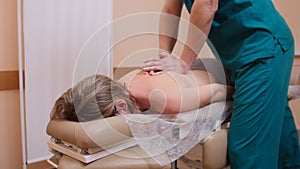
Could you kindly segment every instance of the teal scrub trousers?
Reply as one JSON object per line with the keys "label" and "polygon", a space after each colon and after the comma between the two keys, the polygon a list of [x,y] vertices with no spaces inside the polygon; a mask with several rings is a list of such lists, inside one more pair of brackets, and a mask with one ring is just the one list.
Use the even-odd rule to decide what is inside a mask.
{"label": "teal scrub trousers", "polygon": [[296,129],[291,111],[288,105],[287,94],[292,63],[294,56],[294,48],[292,47],[285,52],[281,49],[280,45],[276,43],[274,49],[275,55],[255,60],[245,65],[239,67],[235,70],[231,72],[231,80],[235,87],[233,112],[232,114],[228,140],[229,158],[235,160],[230,160],[231,169],[300,169],[300,161],[298,134]]}
{"label": "teal scrub trousers", "polygon": [[[233,110],[230,125],[228,140],[228,150],[230,161],[231,169],[300,169],[300,154],[298,136],[291,111],[288,105],[287,94],[290,74],[294,56],[294,44],[292,35],[286,23],[274,6],[271,0],[219,0],[218,9],[215,14],[211,29],[208,38],[216,54],[224,66],[229,69],[231,81],[235,89]],[[194,2],[194,0],[183,0],[190,13]]]}

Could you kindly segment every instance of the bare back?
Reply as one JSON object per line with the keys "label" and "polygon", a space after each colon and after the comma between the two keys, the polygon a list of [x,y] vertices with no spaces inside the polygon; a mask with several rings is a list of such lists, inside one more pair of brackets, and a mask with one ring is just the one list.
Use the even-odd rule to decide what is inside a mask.
{"label": "bare back", "polygon": [[175,72],[171,72],[161,73],[152,76],[147,73],[140,70],[135,70],[130,72],[121,78],[119,82],[127,86],[129,91],[133,96],[136,100],[140,110],[145,110],[151,107],[150,101],[151,99],[151,95],[155,94],[156,91],[160,93],[161,97],[172,98],[181,98],[183,94],[182,93],[182,89],[191,88],[198,88],[205,85],[216,82],[215,81],[214,77],[206,71],[198,70],[193,70],[186,74],[180,74]]}

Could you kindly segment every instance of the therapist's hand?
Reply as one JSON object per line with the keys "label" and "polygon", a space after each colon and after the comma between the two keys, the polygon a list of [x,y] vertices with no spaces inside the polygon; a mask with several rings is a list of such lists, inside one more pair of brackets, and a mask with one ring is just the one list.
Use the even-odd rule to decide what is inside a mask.
{"label": "therapist's hand", "polygon": [[159,58],[154,58],[144,61],[144,64],[141,65],[142,70],[146,72],[149,72],[150,75],[153,75],[158,72],[171,71],[172,71],[184,74],[188,72],[189,69],[184,62],[179,59],[178,59],[172,55],[166,52],[162,52],[161,54],[160,52]]}

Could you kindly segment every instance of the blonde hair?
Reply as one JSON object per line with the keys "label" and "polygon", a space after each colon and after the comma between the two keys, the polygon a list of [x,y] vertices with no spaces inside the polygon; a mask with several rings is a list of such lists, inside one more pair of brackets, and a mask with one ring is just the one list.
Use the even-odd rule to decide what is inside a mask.
{"label": "blonde hair", "polygon": [[73,121],[89,121],[102,118],[114,116],[115,114],[115,110],[114,101],[118,99],[123,99],[127,102],[130,113],[137,113],[136,103],[134,99],[123,85],[105,76],[101,75],[94,75],[88,77],[84,79],[78,83],[72,88],[68,90],[59,97],[56,101],[52,110],[51,115],[51,119],[65,119]]}

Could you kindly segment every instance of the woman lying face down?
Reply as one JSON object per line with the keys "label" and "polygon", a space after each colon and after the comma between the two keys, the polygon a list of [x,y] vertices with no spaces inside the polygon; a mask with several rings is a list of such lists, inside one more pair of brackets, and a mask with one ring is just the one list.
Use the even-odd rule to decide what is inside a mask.
{"label": "woman lying face down", "polygon": [[137,110],[134,99],[122,84],[107,77],[102,75],[96,74],[98,75],[93,75],[86,78],[77,83],[74,87],[69,89],[58,98],[55,103],[51,113],[51,119],[65,119],[73,121],[89,121],[102,118],[114,116],[123,113],[137,113]]}
{"label": "woman lying face down", "polygon": [[203,70],[193,70],[186,74],[180,74],[173,72],[160,73],[156,75],[151,75],[140,70],[136,70],[127,74],[118,81],[113,80],[105,76],[99,74],[90,76],[82,80],[73,87],[61,95],[56,101],[51,113],[51,119],[65,119],[75,121],[89,121],[102,118],[109,117],[121,114],[136,113],[141,113],[141,111],[150,110],[154,112],[169,114],[174,114],[189,111],[200,108],[211,103],[225,100],[231,97],[233,91],[232,87],[217,83],[212,75]]}

